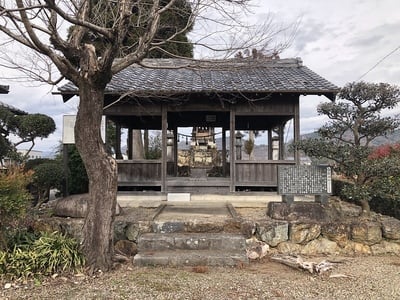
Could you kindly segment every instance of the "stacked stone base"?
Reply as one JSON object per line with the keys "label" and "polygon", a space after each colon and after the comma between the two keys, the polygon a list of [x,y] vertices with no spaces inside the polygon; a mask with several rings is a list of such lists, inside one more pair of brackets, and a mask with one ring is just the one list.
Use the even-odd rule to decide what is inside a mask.
{"label": "stacked stone base", "polygon": [[[311,202],[297,202],[290,204],[279,202],[271,203],[265,210],[265,217],[255,219],[250,216],[243,217],[233,210],[233,220],[223,221],[214,220],[209,223],[198,223],[193,220],[185,222],[157,222],[152,219],[136,221],[122,215],[116,220],[114,235],[117,251],[133,257],[139,250],[139,254],[135,259],[135,263],[139,265],[150,265],[155,264],[152,260],[164,265],[233,265],[247,263],[245,252],[245,239],[254,237],[270,246],[270,251],[286,254],[319,255],[372,255],[393,254],[400,255],[400,220],[390,217],[374,214],[367,219],[359,217],[360,211],[359,207],[338,201],[332,201],[327,205]],[[49,231],[60,231],[76,238],[80,241],[83,239],[82,234],[83,218],[68,218],[52,217],[40,221],[35,224],[36,230]],[[235,242],[237,238],[241,243],[234,245],[232,250],[226,247]],[[154,245],[150,247],[149,240],[154,240]]]}
{"label": "stacked stone base", "polygon": [[286,254],[316,255],[320,254],[339,255],[351,255],[366,254],[370,255],[393,254],[400,254],[400,220],[390,217],[378,215],[374,215],[370,218],[365,219],[346,213],[342,213],[316,203],[294,203],[290,205],[283,203],[271,203],[268,209],[268,217],[261,221],[255,221],[253,233],[258,239],[270,245],[273,251]]}

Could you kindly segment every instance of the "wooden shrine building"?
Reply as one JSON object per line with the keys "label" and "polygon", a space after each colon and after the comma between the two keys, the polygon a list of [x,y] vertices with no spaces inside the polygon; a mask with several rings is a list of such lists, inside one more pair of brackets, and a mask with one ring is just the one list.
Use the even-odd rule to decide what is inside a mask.
{"label": "wooden shrine building", "polygon": [[[139,191],[150,190],[163,193],[178,192],[203,193],[226,193],[244,190],[264,191],[277,188],[277,166],[285,164],[299,164],[299,152],[289,159],[284,156],[284,138],[288,133],[296,142],[300,136],[299,105],[300,95],[322,95],[334,100],[338,88],[303,65],[301,59],[239,59],[211,61],[204,61],[173,59],[145,59],[141,65],[133,65],[115,75],[107,86],[104,104],[104,115],[116,124],[118,136],[122,127],[128,131],[127,159],[117,159],[119,190]],[[221,144],[217,161],[214,168],[220,172],[195,172],[194,166],[187,166],[190,171],[182,173],[178,162],[179,128],[219,128]],[[131,132],[136,129],[160,130],[161,134],[162,155],[160,159],[132,159]],[[244,145],[240,134],[251,130],[264,132],[266,148],[265,159],[248,160],[236,150]],[[58,89],[65,101],[78,94],[77,88],[70,83]],[[121,141],[117,139],[116,152],[120,152]],[[290,120],[291,127],[286,126]]]}

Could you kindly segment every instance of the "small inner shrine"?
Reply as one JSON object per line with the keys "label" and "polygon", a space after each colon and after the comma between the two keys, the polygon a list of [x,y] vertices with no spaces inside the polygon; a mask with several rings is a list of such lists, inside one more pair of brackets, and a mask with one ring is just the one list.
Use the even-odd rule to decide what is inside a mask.
{"label": "small inner shrine", "polygon": [[199,127],[193,127],[190,139],[191,139],[189,149],[178,149],[178,176],[189,176],[193,177],[216,176],[219,170],[219,176],[224,175],[221,173],[222,167],[222,151],[217,149],[215,127],[201,126]]}

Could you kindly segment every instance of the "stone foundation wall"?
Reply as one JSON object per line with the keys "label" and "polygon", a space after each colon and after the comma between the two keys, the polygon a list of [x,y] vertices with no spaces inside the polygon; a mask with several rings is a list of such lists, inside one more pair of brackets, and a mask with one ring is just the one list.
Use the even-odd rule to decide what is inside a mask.
{"label": "stone foundation wall", "polygon": [[[183,231],[190,232],[228,232],[241,231],[247,238],[254,237],[266,243],[270,246],[271,251],[287,254],[320,255],[370,255],[393,254],[400,255],[400,220],[391,217],[374,214],[368,218],[359,218],[359,208],[347,206],[330,201],[329,206],[324,206],[318,203],[310,202],[296,202],[290,205],[282,202],[271,203],[265,211],[265,216],[255,220],[252,216],[243,217],[237,214],[229,223],[217,222],[206,224],[188,223]],[[130,242],[133,248],[141,234],[146,233],[162,231],[158,226],[167,226],[163,223],[158,223],[151,220],[136,221],[128,218],[120,217],[116,220],[114,230],[115,242],[123,241]],[[39,221],[35,226],[37,230],[52,231],[57,230],[74,237],[80,242],[82,238],[82,229],[84,221],[80,218],[70,218],[53,217]]]}
{"label": "stone foundation wall", "polygon": [[[324,207],[316,203],[301,203],[289,206],[284,203],[277,203],[275,208],[271,204],[268,209],[269,219],[258,221],[252,225],[254,235],[260,240],[268,244],[271,248],[280,253],[290,254],[316,255],[321,254],[344,255],[371,254],[375,255],[386,254],[400,254],[400,220],[390,217],[379,215],[366,219],[357,217],[339,216],[332,212],[332,207]],[[249,235],[249,231],[244,230],[245,234]]]}

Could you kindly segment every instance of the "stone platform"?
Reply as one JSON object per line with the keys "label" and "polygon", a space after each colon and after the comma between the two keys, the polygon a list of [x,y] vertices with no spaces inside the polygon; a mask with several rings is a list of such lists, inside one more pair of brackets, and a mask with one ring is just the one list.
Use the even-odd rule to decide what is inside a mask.
{"label": "stone platform", "polygon": [[[196,201],[177,203],[162,201],[154,206],[123,207],[120,215],[116,217],[114,225],[114,241],[133,248],[125,255],[136,254],[137,248],[143,250],[138,257],[144,257],[143,251],[163,264],[179,265],[176,257],[183,257],[180,261],[183,265],[197,264],[232,265],[237,259],[237,254],[246,262],[242,247],[235,246],[232,250],[237,252],[232,260],[228,250],[217,252],[214,257],[221,257],[224,252],[228,258],[224,263],[222,258],[218,264],[211,258],[218,240],[229,246],[231,239],[241,239],[256,238],[270,246],[270,251],[287,254],[322,255],[396,254],[400,256],[400,220],[374,213],[368,218],[360,217],[361,207],[341,201],[333,196],[326,205],[309,201],[290,204],[279,202],[267,204],[260,203],[256,207],[249,205],[238,205],[234,202],[225,203]],[[34,225],[39,230],[59,231],[74,237],[78,240],[82,240],[82,227],[84,222],[82,218],[48,216],[50,212]],[[170,245],[166,253],[164,247],[157,251],[147,249],[140,242],[147,243],[148,238],[155,239],[154,243],[166,243]],[[210,245],[210,249],[191,249],[192,245]],[[158,264],[153,262],[135,259],[140,265]],[[202,251],[202,256],[198,256],[193,250]],[[189,254],[194,256],[192,260],[187,258]],[[175,235],[177,239],[169,240]],[[182,248],[183,243],[186,248]]]}

